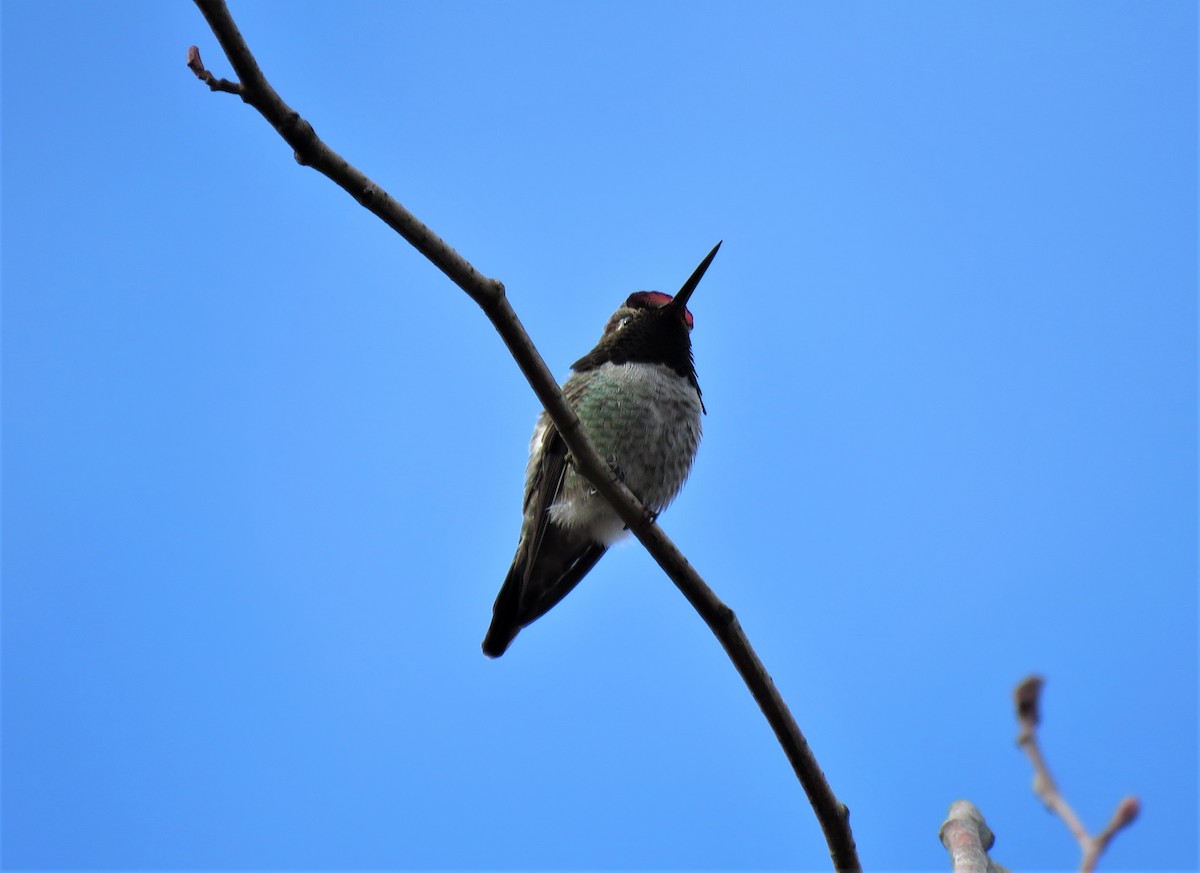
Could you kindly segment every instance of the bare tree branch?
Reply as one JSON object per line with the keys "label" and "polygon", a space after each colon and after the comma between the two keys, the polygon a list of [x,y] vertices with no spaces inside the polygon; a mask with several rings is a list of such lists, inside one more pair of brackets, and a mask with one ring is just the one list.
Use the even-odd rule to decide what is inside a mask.
{"label": "bare tree branch", "polygon": [[1034,769],[1033,791],[1049,810],[1061,818],[1079,843],[1082,854],[1080,873],[1093,873],[1099,859],[1118,831],[1132,823],[1140,812],[1140,803],[1136,797],[1126,797],[1121,801],[1105,829],[1093,838],[1062,795],[1050,773],[1037,741],[1036,731],[1040,721],[1040,698],[1044,680],[1038,676],[1029,676],[1014,689],[1014,702],[1020,727],[1017,742],[1025,751]]}
{"label": "bare tree branch", "polygon": [[971,802],[959,800],[952,803],[946,820],[939,831],[939,838],[950,854],[954,873],[1008,873],[1007,869],[995,863],[987,853],[994,844],[995,838],[979,810]]}
{"label": "bare tree branch", "polygon": [[287,105],[269,85],[222,0],[195,0],[239,78],[237,83],[214,77],[203,65],[195,46],[188,51],[188,67],[213,90],[234,93],[259,112],[292,148],[297,162],[320,171],[403,237],[473,299],[492,322],[568,446],[578,470],[597,487],[705,621],[721,643],[773,729],[816,814],[827,842],[835,870],[860,872],[861,868],[849,823],[849,810],[836,798],[800,730],[766,670],[749,643],[733,611],[718,599],[634,496],[597,453],[509,303],[502,284],[483,275],[386,192],[330,148],[316,134],[311,125]]}

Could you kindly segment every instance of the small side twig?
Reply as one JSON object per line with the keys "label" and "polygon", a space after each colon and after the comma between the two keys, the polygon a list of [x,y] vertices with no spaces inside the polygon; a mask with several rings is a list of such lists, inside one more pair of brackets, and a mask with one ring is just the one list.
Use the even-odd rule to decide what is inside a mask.
{"label": "small side twig", "polygon": [[1140,802],[1136,797],[1130,796],[1122,799],[1105,829],[1095,836],[1090,835],[1080,819],[1065,799],[1051,775],[1037,740],[1037,728],[1040,723],[1040,698],[1044,680],[1039,676],[1029,676],[1014,689],[1014,701],[1020,729],[1017,739],[1018,744],[1026,753],[1034,769],[1033,791],[1047,808],[1062,819],[1079,843],[1082,854],[1080,873],[1093,873],[1099,859],[1117,833],[1136,819],[1140,811]]}
{"label": "small side twig", "polygon": [[211,90],[241,95],[243,90],[240,84],[223,78],[217,78],[204,66],[198,47],[190,46],[187,53],[187,65],[197,77],[208,85]]}

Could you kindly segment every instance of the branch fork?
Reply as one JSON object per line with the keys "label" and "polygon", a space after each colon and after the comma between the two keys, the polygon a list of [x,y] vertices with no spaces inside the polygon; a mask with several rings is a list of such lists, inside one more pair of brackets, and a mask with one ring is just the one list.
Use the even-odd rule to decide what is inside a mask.
{"label": "branch fork", "polygon": [[1045,679],[1035,675],[1025,679],[1014,689],[1014,702],[1020,728],[1017,739],[1017,745],[1024,750],[1034,769],[1033,791],[1049,811],[1061,818],[1078,842],[1082,853],[1080,873],[1093,873],[1099,859],[1117,833],[1135,821],[1140,811],[1140,801],[1131,795],[1120,802],[1105,828],[1095,836],[1091,835],[1061,793],[1049,770],[1037,739],[1037,729],[1041,721],[1040,702]]}

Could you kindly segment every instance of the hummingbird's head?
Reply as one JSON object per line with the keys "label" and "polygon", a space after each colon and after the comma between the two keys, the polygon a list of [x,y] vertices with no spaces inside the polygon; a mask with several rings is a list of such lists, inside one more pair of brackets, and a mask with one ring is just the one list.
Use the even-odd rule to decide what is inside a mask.
{"label": "hummingbird's head", "polygon": [[[679,318],[671,319],[666,313],[654,312],[663,309],[673,302],[674,298],[668,294],[656,291],[639,291],[630,295],[624,303],[609,319],[603,332],[603,337],[608,337],[628,328],[632,323],[639,322],[648,323],[661,320],[666,326]],[[683,324],[689,332],[694,327],[694,320],[690,311],[683,307]]]}
{"label": "hummingbird's head", "polygon": [[583,371],[596,368],[605,363],[623,364],[629,362],[661,363],[669,366],[682,376],[697,384],[689,335],[695,320],[686,305],[720,247],[719,242],[700,264],[675,297],[658,291],[641,291],[633,293],[609,319],[598,345],[589,354],[572,365],[572,370]]}

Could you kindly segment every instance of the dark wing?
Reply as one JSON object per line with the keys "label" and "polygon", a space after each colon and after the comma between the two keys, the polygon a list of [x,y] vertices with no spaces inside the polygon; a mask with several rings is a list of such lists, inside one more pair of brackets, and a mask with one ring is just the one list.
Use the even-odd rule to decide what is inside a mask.
{"label": "dark wing", "polygon": [[483,642],[483,653],[496,658],[505,651],[520,630],[541,616],[569,593],[595,564],[607,548],[583,534],[552,525],[549,509],[561,491],[568,467],[566,444],[552,423],[547,422],[539,464],[532,474],[527,487],[524,504],[525,518],[534,520],[532,526],[520,542],[513,562],[494,604],[493,619]]}
{"label": "dark wing", "polygon": [[568,449],[556,426],[547,417],[539,463],[527,485],[523,506],[524,518],[534,518],[534,526],[529,536],[522,539],[514,560],[514,570],[520,565],[524,584],[528,581],[536,559],[541,551],[547,530],[550,525],[550,507],[561,493],[568,467]]}

